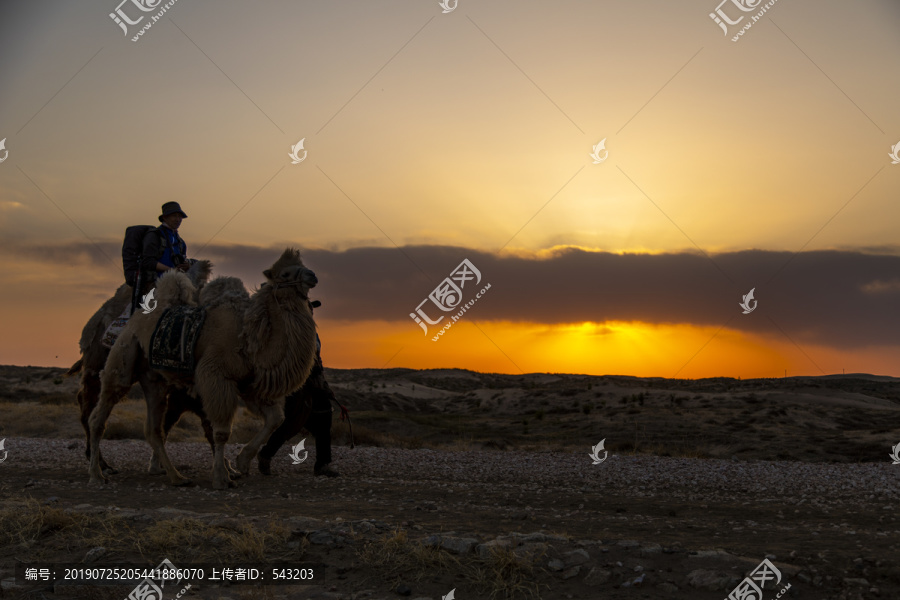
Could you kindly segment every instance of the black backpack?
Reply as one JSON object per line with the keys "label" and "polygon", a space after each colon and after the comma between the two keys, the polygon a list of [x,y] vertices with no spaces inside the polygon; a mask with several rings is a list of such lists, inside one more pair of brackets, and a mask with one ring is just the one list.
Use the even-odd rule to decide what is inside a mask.
{"label": "black backpack", "polygon": [[[143,248],[143,241],[146,234],[152,230],[157,230],[157,227],[152,225],[135,225],[126,228],[122,251],[123,266],[126,283],[133,287],[135,283],[135,279],[140,266],[141,259]],[[168,243],[164,236],[160,235],[164,248]]]}

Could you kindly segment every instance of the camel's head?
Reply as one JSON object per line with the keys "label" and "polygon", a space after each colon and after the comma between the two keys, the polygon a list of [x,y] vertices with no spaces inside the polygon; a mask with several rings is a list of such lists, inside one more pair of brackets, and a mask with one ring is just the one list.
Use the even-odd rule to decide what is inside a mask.
{"label": "camel's head", "polygon": [[188,276],[194,284],[195,286],[200,287],[208,282],[210,278],[213,264],[208,260],[198,260],[193,262],[187,273]]}
{"label": "camel's head", "polygon": [[303,264],[298,250],[288,248],[270,269],[263,272],[267,280],[275,289],[294,288],[302,297],[307,298],[309,290],[316,285],[318,281],[313,271],[306,268]]}

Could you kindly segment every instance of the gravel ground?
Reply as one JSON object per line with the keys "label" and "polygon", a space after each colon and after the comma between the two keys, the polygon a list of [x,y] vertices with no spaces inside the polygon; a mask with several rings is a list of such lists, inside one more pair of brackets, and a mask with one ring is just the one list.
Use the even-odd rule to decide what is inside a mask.
{"label": "gravel ground", "polygon": [[[224,492],[211,490],[209,480],[210,451],[204,443],[171,443],[167,447],[173,462],[198,485],[176,489],[145,473],[150,449],[143,441],[103,441],[103,455],[121,471],[102,492],[89,487],[81,440],[8,438],[8,459],[0,465],[0,498],[21,498],[22,481],[34,498],[53,496],[61,505],[74,506],[88,502],[132,508],[169,506],[201,512],[223,512],[239,501],[242,514],[304,515],[331,524],[368,519],[409,530],[411,539],[429,540],[455,552],[466,538],[485,543],[538,532],[560,542],[540,558],[552,585],[542,598],[723,598],[746,571],[769,555],[793,585],[787,598],[900,598],[900,570],[891,563],[900,553],[900,523],[895,515],[900,492],[900,465],[885,463],[839,464],[670,458],[641,455],[614,455],[594,466],[588,453],[505,451],[439,451],[363,447],[334,449],[334,464],[343,475],[337,479],[312,478],[313,448],[304,464],[293,466],[284,448],[272,463],[277,476],[265,477],[254,472],[239,481],[238,488]],[[590,554],[582,565],[567,562],[576,548],[587,548]],[[647,573],[641,596],[627,584],[639,572]],[[337,599],[344,591],[337,580],[325,590]],[[233,458],[240,448],[233,444],[227,453]]]}
{"label": "gravel ground", "polygon": [[[775,461],[741,462],[730,460],[671,458],[650,456],[611,456],[600,465],[593,465],[587,451],[582,454],[540,453],[521,451],[461,451],[457,452],[359,447],[352,450],[339,447],[334,449],[334,462],[348,476],[374,482],[416,480],[462,484],[487,483],[515,488],[555,488],[556,492],[618,491],[637,498],[652,498],[661,495],[686,502],[776,502],[788,505],[808,503],[825,507],[852,507],[862,503],[886,504],[900,499],[900,465],[894,465],[886,458],[885,463],[841,464],[821,464]],[[39,475],[41,468],[50,465],[83,473],[85,483],[87,475],[82,442],[73,440],[10,438],[6,442],[9,466],[32,469]],[[139,472],[146,469],[150,453],[148,445],[140,440],[102,441],[101,450],[118,469]],[[169,443],[166,448],[175,465],[189,465],[202,470],[209,466],[211,458],[207,445],[194,443]],[[283,449],[274,462],[280,463],[282,471],[290,472],[291,462]],[[237,457],[239,447],[230,444],[226,456]],[[314,463],[315,450],[311,447],[307,464]]]}

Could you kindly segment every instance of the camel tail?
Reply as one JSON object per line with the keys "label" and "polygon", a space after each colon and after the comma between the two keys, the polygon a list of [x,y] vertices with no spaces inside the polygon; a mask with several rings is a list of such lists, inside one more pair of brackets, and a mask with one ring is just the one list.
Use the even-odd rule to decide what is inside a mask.
{"label": "camel tail", "polygon": [[67,376],[73,376],[77,374],[82,371],[83,365],[83,359],[79,359],[65,374]]}

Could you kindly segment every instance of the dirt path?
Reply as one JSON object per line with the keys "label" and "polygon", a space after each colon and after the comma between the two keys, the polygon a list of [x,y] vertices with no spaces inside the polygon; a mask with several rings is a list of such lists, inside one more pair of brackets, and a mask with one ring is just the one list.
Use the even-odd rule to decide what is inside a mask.
{"label": "dirt path", "polygon": [[[457,599],[500,597],[589,598],[682,598],[720,600],[768,555],[782,574],[781,586],[791,583],[788,598],[900,598],[900,571],[892,557],[900,556],[900,528],[895,511],[900,485],[900,470],[888,464],[838,465],[684,459],[616,455],[595,466],[586,454],[483,451],[461,452],[367,448],[335,449],[335,464],[343,474],[337,480],[312,477],[313,452],[306,463],[294,467],[283,453],[276,457],[277,476],[249,475],[235,491],[215,492],[208,483],[208,449],[200,444],[170,444],[174,462],[198,485],[176,489],[145,473],[146,444],[132,441],[104,442],[103,452],[121,471],[102,489],[89,488],[80,446],[66,440],[22,440],[7,441],[21,453],[0,465],[0,500],[7,504],[32,498],[41,506],[92,514],[112,506],[141,526],[163,523],[172,531],[184,527],[168,520],[198,519],[216,530],[242,522],[262,529],[276,522],[289,523],[290,535],[271,541],[258,563],[285,562],[317,566],[314,582],[302,587],[240,585],[228,588],[228,598],[393,598],[408,585],[411,598],[440,598],[454,588]],[[14,559],[79,563],[95,542],[90,535],[63,531],[42,531],[30,544],[4,539],[0,562],[8,579]],[[181,567],[208,551],[209,540],[189,543],[176,536],[153,547]],[[108,551],[99,562],[157,562],[165,557],[124,542]],[[194,586],[186,597],[224,597],[221,589],[205,583]],[[59,586],[43,592],[48,599],[75,597]],[[121,532],[121,540],[141,538],[141,531]],[[116,588],[95,588],[96,598]],[[506,554],[491,554],[489,547],[503,548]],[[35,506],[12,509],[33,513]],[[7,595],[26,591],[9,587]],[[0,536],[11,527],[8,517]]]}

